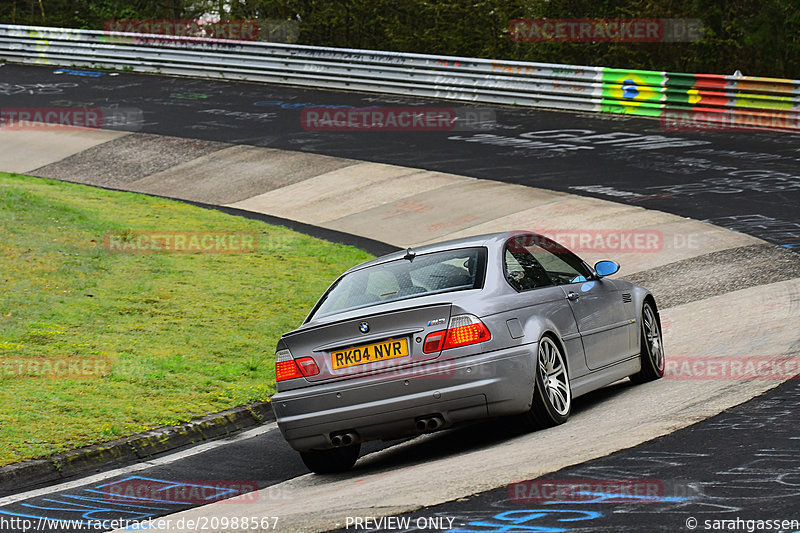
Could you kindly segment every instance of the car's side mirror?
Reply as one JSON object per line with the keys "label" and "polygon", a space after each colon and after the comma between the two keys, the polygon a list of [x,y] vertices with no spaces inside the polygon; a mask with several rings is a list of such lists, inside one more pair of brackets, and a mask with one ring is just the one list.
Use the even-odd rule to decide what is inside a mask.
{"label": "car's side mirror", "polygon": [[619,271],[620,265],[614,261],[608,260],[598,261],[594,266],[594,269],[598,277],[603,277],[612,275]]}

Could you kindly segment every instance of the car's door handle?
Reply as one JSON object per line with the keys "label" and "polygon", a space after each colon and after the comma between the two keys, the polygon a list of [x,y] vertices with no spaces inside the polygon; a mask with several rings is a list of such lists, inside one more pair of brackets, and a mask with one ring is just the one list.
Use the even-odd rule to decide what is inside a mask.
{"label": "car's door handle", "polygon": [[580,298],[579,294],[573,291],[569,291],[566,297],[568,300],[572,301],[576,301]]}

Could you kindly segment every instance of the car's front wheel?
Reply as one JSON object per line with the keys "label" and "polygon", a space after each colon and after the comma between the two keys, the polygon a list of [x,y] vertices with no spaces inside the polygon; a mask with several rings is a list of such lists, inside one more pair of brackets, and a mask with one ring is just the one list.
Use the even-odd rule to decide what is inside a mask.
{"label": "car's front wheel", "polygon": [[571,410],[571,391],[565,357],[555,340],[549,336],[543,336],[539,342],[537,352],[535,384],[531,408],[523,415],[525,423],[530,428],[537,429],[550,427],[564,423],[569,417]]}
{"label": "car's front wheel", "polygon": [[637,373],[630,376],[630,380],[635,383],[642,383],[655,380],[661,378],[664,373],[665,361],[661,329],[654,309],[650,302],[645,302],[642,309],[641,330],[641,348],[640,352],[641,370]]}
{"label": "car's front wheel", "polygon": [[359,456],[361,446],[360,443],[350,445],[326,450],[315,450],[300,452],[301,458],[306,466],[313,472],[319,474],[329,474],[343,472],[348,470],[353,467]]}

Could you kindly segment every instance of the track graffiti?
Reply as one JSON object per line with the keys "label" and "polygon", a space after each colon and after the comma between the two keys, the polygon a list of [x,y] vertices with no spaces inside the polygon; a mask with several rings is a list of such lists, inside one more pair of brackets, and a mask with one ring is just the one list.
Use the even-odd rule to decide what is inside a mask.
{"label": "track graffiti", "polygon": [[749,214],[712,218],[704,221],[733,230],[757,235],[764,239],[779,243],[783,247],[796,250],[800,249],[800,223],[782,220],[760,214]]}
{"label": "track graffiti", "polygon": [[578,509],[542,509],[517,510],[501,512],[485,520],[478,520],[466,523],[464,526],[449,530],[450,533],[498,533],[515,531],[533,533],[558,533],[568,531],[576,526],[583,526],[585,522],[597,519],[603,516],[601,512]]}
{"label": "track graffiti", "polygon": [[[450,532],[478,533],[511,532],[593,532],[684,531],[692,519],[701,524],[718,521],[798,520],[796,501],[800,500],[800,453],[796,443],[800,441],[796,421],[797,406],[800,402],[800,382],[789,381],[766,395],[666,437],[578,465],[565,468],[546,477],[514,482],[508,486],[459,500],[420,510],[407,516],[441,515],[455,517],[455,526]],[[724,454],[732,441],[741,449],[735,454]],[[631,490],[637,487],[648,487],[656,490]]]}
{"label": "track graffiti", "polygon": [[[139,476],[130,476],[114,481],[97,484],[72,492],[64,492],[51,497],[42,497],[0,509],[0,515],[44,521],[70,520],[77,530],[104,521],[138,521],[175,512],[197,504],[197,494],[209,502],[240,496],[257,487],[244,484],[234,485],[228,482],[176,482]],[[137,487],[147,490],[130,490]]]}
{"label": "track graffiti", "polygon": [[48,83],[26,84],[16,84],[0,83],[0,94],[9,96],[13,95],[22,94],[38,95],[59,94],[63,93],[64,89],[77,87],[78,83]]}

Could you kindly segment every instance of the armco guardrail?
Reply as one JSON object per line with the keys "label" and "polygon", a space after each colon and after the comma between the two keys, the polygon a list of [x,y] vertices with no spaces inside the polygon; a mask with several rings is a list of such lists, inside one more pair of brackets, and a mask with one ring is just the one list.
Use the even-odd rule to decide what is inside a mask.
{"label": "armco guardrail", "polygon": [[429,97],[475,102],[585,111],[619,113],[663,117],[662,124],[669,127],[669,118],[698,120],[724,127],[767,127],[792,130],[800,130],[800,80],[680,73],[550,64],[266,43],[41,27],[0,25],[0,58],[13,62],[44,65],[77,66],[213,78],[237,79],[282,84]]}

